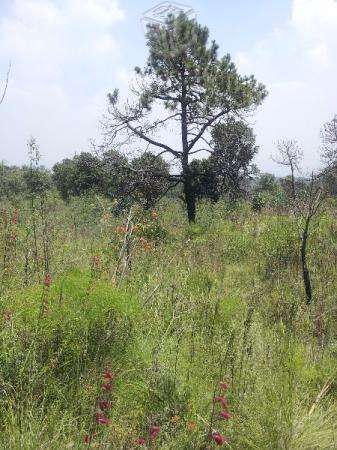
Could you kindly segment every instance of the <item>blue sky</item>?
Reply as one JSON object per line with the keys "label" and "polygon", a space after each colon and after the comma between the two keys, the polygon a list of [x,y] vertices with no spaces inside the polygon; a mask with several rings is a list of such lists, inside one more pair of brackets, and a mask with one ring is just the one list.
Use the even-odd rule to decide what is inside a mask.
{"label": "blue sky", "polygon": [[[27,141],[33,134],[38,140],[44,163],[49,166],[62,158],[90,149],[90,139],[99,141],[101,133],[99,123],[106,106],[106,94],[117,86],[126,97],[133,68],[144,64],[147,53],[141,19],[143,12],[159,3],[155,1],[115,0],[0,0],[0,82],[5,77],[8,61],[12,60],[12,69],[7,97],[0,108],[1,158],[10,163],[22,164],[27,161]],[[194,8],[199,22],[209,27],[211,38],[216,40],[220,46],[219,54],[230,53],[242,74],[254,73],[258,80],[265,83],[270,94],[252,122],[260,148],[256,161],[261,170],[282,173],[270,158],[278,139],[295,138],[303,149],[305,157],[304,167],[308,170],[318,166],[319,131],[322,125],[337,113],[337,2],[333,0],[230,0],[186,1]]]}

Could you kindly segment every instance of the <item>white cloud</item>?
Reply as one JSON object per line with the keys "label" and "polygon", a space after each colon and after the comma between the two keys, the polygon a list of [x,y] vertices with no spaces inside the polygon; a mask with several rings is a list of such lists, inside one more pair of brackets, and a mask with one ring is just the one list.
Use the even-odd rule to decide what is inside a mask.
{"label": "white cloud", "polygon": [[264,41],[255,43],[248,49],[242,49],[234,58],[240,71],[255,73],[257,79],[266,83],[269,94],[256,117],[255,129],[260,149],[256,162],[263,170],[281,172],[270,159],[270,155],[275,152],[275,144],[278,139],[289,138],[298,140],[304,152],[305,158],[304,164],[308,170],[319,167],[320,127],[337,113],[337,92],[334,88],[337,77],[337,0],[292,0],[289,22],[274,28],[272,33],[266,34]]}
{"label": "white cloud", "polygon": [[[328,116],[326,112],[326,98],[322,97],[322,93],[320,87],[312,84],[311,82],[302,80],[294,80],[290,81],[279,81],[268,85],[269,94],[263,106],[257,114],[255,127],[258,143],[261,147],[257,159],[258,164],[266,170],[274,172],[281,172],[281,169],[270,159],[270,155],[276,153],[276,142],[280,139],[294,139],[298,141],[304,153],[305,158],[304,163],[304,168],[309,170],[319,166],[319,155],[318,151],[320,143],[320,137],[319,133],[321,125],[326,121]],[[282,174],[285,175],[287,171],[282,170]]]}
{"label": "white cloud", "polygon": [[248,52],[242,51],[238,51],[233,57],[233,59],[236,65],[241,73],[250,73],[253,71],[254,67],[254,61],[253,59]]}
{"label": "white cloud", "polygon": [[337,4],[336,0],[293,0],[292,15],[291,22],[304,33],[307,33],[312,36],[315,35],[321,37],[323,32],[324,34],[332,32],[336,34],[337,18]]}
{"label": "white cloud", "polygon": [[331,58],[329,54],[329,50],[325,44],[320,43],[315,45],[307,51],[307,56],[314,70],[319,71],[331,68],[333,64],[333,60]]}
{"label": "white cloud", "polygon": [[28,64],[35,64],[39,66],[39,70],[46,71],[50,74],[57,73],[59,66],[75,56],[83,58],[92,55],[97,51],[102,54],[114,53],[116,49],[116,43],[111,34],[111,26],[116,22],[122,19],[124,15],[123,11],[119,8],[116,0],[64,0],[60,2],[44,0],[14,0],[10,15],[0,21],[0,40],[2,44],[0,50],[0,56],[10,58],[20,69]]}
{"label": "white cloud", "polygon": [[108,27],[114,24],[115,22],[124,18],[124,13],[119,7],[116,1],[112,0],[70,0],[66,8],[67,17],[76,17],[80,21],[84,20],[90,23],[93,21],[103,27]]}
{"label": "white cloud", "polygon": [[259,41],[248,51],[240,51],[236,53],[233,57],[233,61],[234,61],[240,73],[247,75],[254,73],[258,78],[262,78],[265,72],[266,73],[271,64],[274,64],[273,59],[273,53],[270,48],[267,41]]}
{"label": "white cloud", "polygon": [[[112,33],[113,26],[124,18],[124,13],[116,0],[13,0],[8,14],[0,19],[0,67],[6,67],[10,59],[12,66],[9,87],[5,101],[1,108],[0,134],[7,153],[5,157],[11,162],[23,163],[26,150],[26,142],[31,134],[40,138],[41,150],[45,157],[44,162],[48,164],[70,152],[88,147],[86,143],[93,134],[97,134],[97,124],[100,117],[93,117],[93,112],[97,113],[103,109],[106,92],[114,86],[115,72],[120,66],[119,59],[118,41]],[[100,101],[96,98],[102,96]]]}
{"label": "white cloud", "polygon": [[308,55],[316,59],[319,64],[328,67],[336,61],[337,45],[337,0],[293,0],[291,23],[294,29],[298,34],[303,44],[309,46]]}
{"label": "white cloud", "polygon": [[274,27],[273,32],[272,30],[272,35],[277,38],[282,38],[284,35],[284,30],[282,28],[278,27]]}

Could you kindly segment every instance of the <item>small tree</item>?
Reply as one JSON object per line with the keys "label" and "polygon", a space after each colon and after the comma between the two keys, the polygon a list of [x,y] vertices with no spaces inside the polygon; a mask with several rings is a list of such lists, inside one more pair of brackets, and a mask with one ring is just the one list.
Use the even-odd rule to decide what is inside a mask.
{"label": "small tree", "polygon": [[241,193],[243,182],[248,179],[253,172],[254,168],[251,163],[259,148],[255,144],[255,136],[252,129],[242,121],[236,121],[232,118],[226,123],[217,124],[213,129],[211,134],[212,138],[211,145],[213,152],[210,158],[214,161],[215,173],[220,189],[221,194],[228,194],[231,198],[235,198]]}
{"label": "small tree", "polygon": [[327,187],[330,193],[335,194],[337,193],[337,115],[335,115],[333,119],[329,122],[325,123],[321,132],[322,145],[321,150],[321,158],[324,165],[324,168],[322,172],[322,176]]}
{"label": "small tree", "polygon": [[216,173],[217,172],[214,160],[211,157],[203,159],[195,159],[190,163],[190,167],[193,183],[193,191],[195,196],[199,199],[203,198],[207,198],[214,202],[216,202],[220,199],[221,195],[220,187]]}
{"label": "small tree", "polygon": [[272,159],[278,164],[284,166],[289,167],[291,172],[291,195],[294,200],[296,196],[295,176],[295,172],[301,171],[299,165],[303,157],[303,154],[296,141],[294,140],[280,140],[277,144],[278,155]]}
{"label": "small tree", "polygon": [[279,189],[279,184],[274,174],[266,173],[262,173],[257,177],[255,189],[258,192],[265,192],[273,194],[274,193]]}
{"label": "small tree", "polygon": [[249,179],[254,170],[254,166],[250,163],[257,152],[258,148],[255,144],[255,136],[252,129],[246,125],[243,121],[236,121],[231,118],[225,123],[217,124],[213,129],[211,133],[212,140],[211,143],[212,153],[208,159],[197,160],[193,160],[190,165],[192,170],[194,191],[197,197],[207,197],[214,201],[218,201],[221,196],[226,195],[231,199],[235,199],[244,191],[243,186],[244,182]]}
{"label": "small tree", "polygon": [[25,166],[23,169],[23,177],[25,181],[27,188],[28,193],[32,203],[36,197],[44,198],[47,192],[51,187],[51,177],[49,171],[44,167],[40,165],[40,161],[41,157],[36,139],[32,137],[28,142],[28,152],[30,163],[29,167]]}
{"label": "small tree", "polygon": [[[110,105],[106,126],[107,145],[119,148],[135,141],[142,141],[152,153],[168,156],[172,162],[177,163],[181,171],[177,174],[170,174],[168,179],[174,184],[182,183],[185,202],[189,221],[194,221],[196,213],[195,207],[196,197],[193,185],[193,178],[190,164],[192,155],[206,150],[212,153],[211,142],[211,131],[215,125],[231,117],[241,117],[250,114],[260,105],[267,94],[265,87],[257,82],[253,76],[245,77],[239,75],[229,55],[219,58],[217,45],[214,41],[208,46],[209,30],[200,25],[193,19],[188,19],[186,15],[181,14],[177,17],[169,16],[163,26],[156,23],[148,25],[147,40],[149,55],[145,69],[135,68],[138,75],[137,87],[132,90],[137,100],[133,103],[127,102],[122,108],[118,103],[118,89],[109,95]],[[180,144],[173,144],[156,136],[164,127],[169,125],[179,132]],[[156,105],[156,117],[151,114]]]}
{"label": "small tree", "polygon": [[312,221],[319,211],[323,204],[326,194],[322,186],[320,179],[312,174],[311,178],[308,182],[306,189],[301,192],[301,196],[297,196],[293,206],[293,210],[297,223],[299,235],[301,242],[301,247],[300,251],[301,257],[302,271],[306,300],[306,304],[309,305],[312,301],[312,287],[310,274],[307,261],[307,250],[308,242]]}
{"label": "small tree", "polygon": [[55,185],[61,197],[64,201],[69,202],[70,196],[74,194],[74,186],[76,178],[76,166],[74,160],[69,158],[65,158],[60,162],[55,164],[52,169],[52,178]]}
{"label": "small tree", "polygon": [[100,161],[101,180],[100,185],[100,192],[109,199],[118,199],[119,201],[123,200],[123,204],[129,200],[128,190],[130,186],[130,165],[127,157],[116,150],[109,150],[104,153],[103,161]]}
{"label": "small tree", "polygon": [[38,243],[39,239],[39,230],[38,223],[40,222],[42,226],[41,240],[42,240],[44,271],[45,275],[50,271],[49,263],[50,258],[49,237],[49,230],[46,213],[46,202],[47,192],[51,186],[51,178],[49,173],[44,167],[40,166],[40,161],[41,157],[38,145],[35,139],[31,138],[28,143],[28,153],[30,161],[30,166],[25,168],[24,175],[25,181],[27,186],[30,203],[32,223],[33,244],[34,270],[37,275],[40,283],[40,264],[39,247]]}
{"label": "small tree", "polygon": [[161,157],[156,156],[149,152],[145,152],[139,157],[133,159],[130,165],[132,170],[130,174],[130,186],[129,186],[131,197],[144,206],[145,210],[151,208],[167,191],[170,187],[169,176],[169,164]]}
{"label": "small tree", "polygon": [[1,162],[0,165],[0,199],[5,198],[10,201],[14,201],[20,196],[24,195],[27,189],[23,176],[24,172],[21,167],[13,166],[8,166]]}
{"label": "small tree", "polygon": [[80,195],[91,190],[98,190],[98,187],[101,181],[102,174],[100,168],[100,162],[99,158],[95,155],[89,152],[82,152],[74,157],[75,169],[76,177],[74,186],[76,195]]}
{"label": "small tree", "polygon": [[99,158],[91,153],[87,152],[82,152],[71,159],[67,158],[58,163],[53,166],[53,180],[62,198],[66,201],[68,201],[71,195],[78,196],[92,190],[100,191],[104,181],[103,172],[101,166],[101,162]]}
{"label": "small tree", "polygon": [[321,137],[323,145],[322,146],[322,150],[321,157],[322,159],[328,167],[331,166],[336,168],[337,162],[337,115],[335,115],[333,119],[329,122],[325,123],[321,132]]}

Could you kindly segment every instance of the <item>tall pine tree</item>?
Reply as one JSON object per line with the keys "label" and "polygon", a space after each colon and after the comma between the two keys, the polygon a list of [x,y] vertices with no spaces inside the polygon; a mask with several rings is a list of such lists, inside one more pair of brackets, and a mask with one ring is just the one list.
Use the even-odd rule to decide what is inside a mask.
{"label": "tall pine tree", "polygon": [[[149,25],[146,37],[149,54],[145,69],[135,68],[138,75],[137,87],[132,90],[137,99],[133,105],[129,102],[119,106],[117,89],[109,95],[110,105],[106,131],[109,138],[109,143],[119,147],[139,139],[147,144],[147,150],[160,155],[169,154],[173,162],[179,166],[180,173],[168,177],[173,184],[182,183],[187,212],[188,220],[194,222],[196,213],[196,197],[193,185],[193,175],[190,164],[192,155],[206,151],[212,154],[211,133],[214,126],[233,117],[244,117],[252,113],[263,100],[267,94],[265,86],[256,82],[255,76],[240,76],[229,55],[219,58],[217,44],[213,41],[209,44],[209,29],[198,24],[194,19],[188,19],[183,13],[177,17],[169,16],[164,25],[154,24]],[[175,129],[179,129],[180,141],[179,145],[173,145],[159,136],[163,127],[174,124]],[[154,118],[154,106],[157,115],[157,105],[161,105],[163,110],[159,118]]]}

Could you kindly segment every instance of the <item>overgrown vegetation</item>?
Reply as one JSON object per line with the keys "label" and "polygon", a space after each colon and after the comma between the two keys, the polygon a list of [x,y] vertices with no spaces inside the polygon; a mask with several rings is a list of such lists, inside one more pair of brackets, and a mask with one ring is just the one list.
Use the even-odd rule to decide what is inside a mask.
{"label": "overgrown vegetation", "polygon": [[[0,183],[0,449],[120,449],[207,450],[221,446],[235,450],[337,450],[337,315],[336,298],[337,234],[335,186],[337,161],[336,117],[322,130],[324,169],[308,177],[301,173],[301,151],[294,140],[279,141],[277,161],[290,169],[290,176],[279,180],[272,174],[259,174],[252,162],[257,150],[253,131],[242,119],[264,100],[267,90],[252,77],[241,77],[228,55],[219,60],[215,43],[208,45],[208,29],[182,15],[176,18],[170,16],[164,26],[150,25],[147,36],[150,53],[145,70],[137,69],[140,80],[137,103],[119,107],[117,91],[109,96],[111,109],[106,124],[107,143],[103,153],[81,153],[56,164],[51,171],[41,166],[37,141],[29,140],[29,166],[15,167],[1,164]],[[153,137],[153,133],[172,120],[179,123],[182,147],[177,149]],[[122,154],[122,146],[134,144],[136,138],[149,144],[143,153]],[[150,108],[161,101],[168,117],[153,119]],[[163,155],[168,153],[179,166],[179,173],[174,174]],[[192,154],[209,151],[208,159],[193,160]],[[203,141],[207,149],[197,147]]]}
{"label": "overgrown vegetation", "polygon": [[[201,202],[199,223],[186,224],[181,202],[163,200],[156,211],[143,212],[136,207],[116,216],[113,204],[99,197],[75,199],[67,205],[49,195],[42,210],[37,202],[35,211],[24,201],[14,207],[3,203],[1,214],[1,308],[2,312],[1,345],[1,448],[84,448],[89,445],[93,448],[135,448],[143,442],[148,448],[173,449],[211,448],[221,444],[234,449],[332,449],[336,447],[336,348],[335,266],[335,204],[331,203],[316,221],[308,248],[314,288],[312,305],[306,308],[300,265],[300,242],[295,218],[268,208],[252,214],[250,204],[243,203],[234,208],[221,201],[214,205]],[[48,273],[45,268],[45,248],[47,244],[49,259]],[[219,401],[225,394],[228,409]],[[229,384],[224,393],[219,383]]]}

